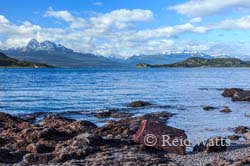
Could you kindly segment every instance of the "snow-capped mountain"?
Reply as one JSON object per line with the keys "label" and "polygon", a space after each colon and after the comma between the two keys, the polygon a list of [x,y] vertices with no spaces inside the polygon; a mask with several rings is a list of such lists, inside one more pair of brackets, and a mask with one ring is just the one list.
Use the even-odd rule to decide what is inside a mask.
{"label": "snow-capped mountain", "polygon": [[86,53],[79,53],[65,47],[65,46],[48,41],[45,41],[40,43],[35,39],[31,39],[26,46],[18,48],[11,48],[7,50],[3,50],[0,52],[2,52],[13,58],[23,61],[29,61],[39,63],[47,64],[51,66],[60,67],[109,67],[120,66],[121,64],[112,61],[102,56],[97,56],[92,54]]}
{"label": "snow-capped mountain", "polygon": [[32,52],[39,51],[46,51],[50,52],[52,51],[73,52],[73,50],[69,49],[64,46],[63,45],[54,43],[50,41],[45,41],[40,43],[35,39],[33,39],[28,42],[28,43],[25,47],[15,48],[11,48],[11,50],[16,50],[24,52],[34,51]]}
{"label": "snow-capped mountain", "polygon": [[160,54],[150,55],[143,55],[133,56],[127,59],[126,62],[128,64],[135,65],[140,63],[153,64],[169,64],[179,62],[184,60],[188,58],[195,57],[200,57],[208,59],[212,59],[213,57],[207,54],[201,52],[195,51],[191,51],[183,50],[185,51],[177,52],[169,52]]}

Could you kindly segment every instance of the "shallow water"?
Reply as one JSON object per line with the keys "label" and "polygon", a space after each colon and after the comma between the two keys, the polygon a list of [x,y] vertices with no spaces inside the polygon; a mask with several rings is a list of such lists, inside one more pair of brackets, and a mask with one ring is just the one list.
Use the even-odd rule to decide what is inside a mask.
{"label": "shallow water", "polygon": [[[165,108],[153,107],[130,111],[139,114],[162,111],[167,111],[177,113],[174,117],[169,120],[168,124],[186,131],[190,140],[195,142],[199,142],[212,136],[224,136],[231,133],[230,128],[242,125],[250,125],[250,118],[245,117],[244,114],[250,114],[250,103],[246,102],[233,102],[228,98],[221,97],[222,88],[238,87],[239,88],[250,89],[250,69],[242,68],[194,68],[190,69],[184,68],[174,68],[170,69],[0,69],[0,110],[12,114],[23,114],[37,112],[57,112],[68,111],[91,110],[96,111],[111,108],[126,108],[126,104],[135,100],[145,100],[161,106],[169,105],[171,108],[167,107]],[[228,106],[233,112],[227,114],[219,112],[219,110],[205,111],[201,107],[205,105],[209,105],[219,107]],[[91,120],[97,122],[94,117],[85,115],[81,116],[75,116],[75,118]]]}

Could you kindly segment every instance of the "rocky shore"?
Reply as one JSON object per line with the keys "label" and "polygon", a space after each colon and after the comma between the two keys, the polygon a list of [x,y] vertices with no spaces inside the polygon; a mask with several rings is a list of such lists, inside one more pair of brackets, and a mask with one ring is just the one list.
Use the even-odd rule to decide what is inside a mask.
{"label": "rocky shore", "polygon": [[[185,146],[167,147],[163,147],[159,144],[148,146],[142,141],[146,134],[150,133],[158,136],[162,134],[170,135],[171,139],[178,138],[179,140],[186,137],[185,131],[174,128],[166,125],[168,120],[173,114],[166,112],[152,113],[136,117],[129,113],[118,110],[110,110],[94,114],[98,118],[105,118],[109,117],[118,118],[117,120],[108,121],[106,124],[100,127],[89,121],[83,120],[79,121],[61,116],[60,114],[44,113],[39,113],[31,115],[15,116],[0,112],[0,165],[22,165],[26,166],[33,165],[105,165],[130,165],[134,166],[141,165],[219,165],[250,165],[250,149],[249,144],[250,134],[250,128],[246,126],[239,126],[234,129],[235,134],[227,138],[238,142],[229,146],[225,146],[226,142],[222,138],[212,138],[198,145],[194,146],[193,152],[186,153]],[[137,101],[128,105],[130,107],[146,107],[151,105],[149,102]],[[222,143],[217,146],[210,144],[216,140],[223,140]],[[39,115],[43,118],[38,121],[34,118]],[[206,106],[206,110],[213,109]]]}

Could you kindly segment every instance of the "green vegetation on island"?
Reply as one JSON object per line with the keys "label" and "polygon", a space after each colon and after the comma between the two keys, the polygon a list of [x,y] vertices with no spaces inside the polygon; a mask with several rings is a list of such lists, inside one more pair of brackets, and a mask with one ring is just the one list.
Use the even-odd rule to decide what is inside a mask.
{"label": "green vegetation on island", "polygon": [[177,67],[250,67],[250,62],[239,60],[241,59],[233,58],[220,58],[208,59],[197,57],[193,57],[185,60],[184,61],[171,64],[161,64],[157,65],[143,64],[144,63],[138,64],[135,66],[138,68],[158,68]]}
{"label": "green vegetation on island", "polygon": [[11,58],[2,53],[0,53],[0,67],[3,68],[3,67],[6,68],[17,68],[21,67],[26,68],[50,68],[51,66],[44,64],[35,63],[23,61],[18,61],[17,59]]}

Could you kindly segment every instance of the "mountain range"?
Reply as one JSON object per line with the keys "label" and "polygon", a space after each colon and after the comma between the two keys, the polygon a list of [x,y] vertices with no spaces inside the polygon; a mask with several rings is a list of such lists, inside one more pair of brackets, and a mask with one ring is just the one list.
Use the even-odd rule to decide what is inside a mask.
{"label": "mountain range", "polygon": [[30,61],[30,62],[46,64],[50,66],[59,67],[71,67],[75,68],[80,67],[134,67],[138,64],[149,64],[153,65],[158,64],[170,64],[180,62],[186,59],[194,57],[198,57],[208,59],[212,59],[215,57],[210,55],[199,52],[193,52],[185,50],[181,52],[171,52],[162,54],[146,55],[135,55],[130,57],[126,59],[122,59],[111,57],[107,57],[95,55],[88,53],[83,53],[77,52],[62,45],[54,43],[50,41],[45,41],[40,43],[35,39],[31,39],[26,46],[17,48],[10,48],[6,50],[0,50],[0,51],[12,58],[18,59],[20,61]]}
{"label": "mountain range", "polygon": [[207,59],[199,57],[192,57],[180,62],[178,62],[171,64],[162,64],[158,65],[154,64],[155,65],[147,64],[137,64],[136,66],[139,68],[157,68],[182,67],[250,67],[250,62],[248,61],[243,61],[239,59],[235,58],[219,58]]}
{"label": "mountain range", "polygon": [[37,40],[33,39],[24,47],[16,48],[12,48],[5,50],[0,51],[11,57],[17,59],[21,61],[31,61],[37,63],[41,63],[56,67],[112,67],[121,66],[123,65],[116,62],[113,62],[109,59],[102,56],[97,56],[92,54],[86,53],[79,53],[65,47],[65,46],[48,41],[46,41],[39,43]]}

